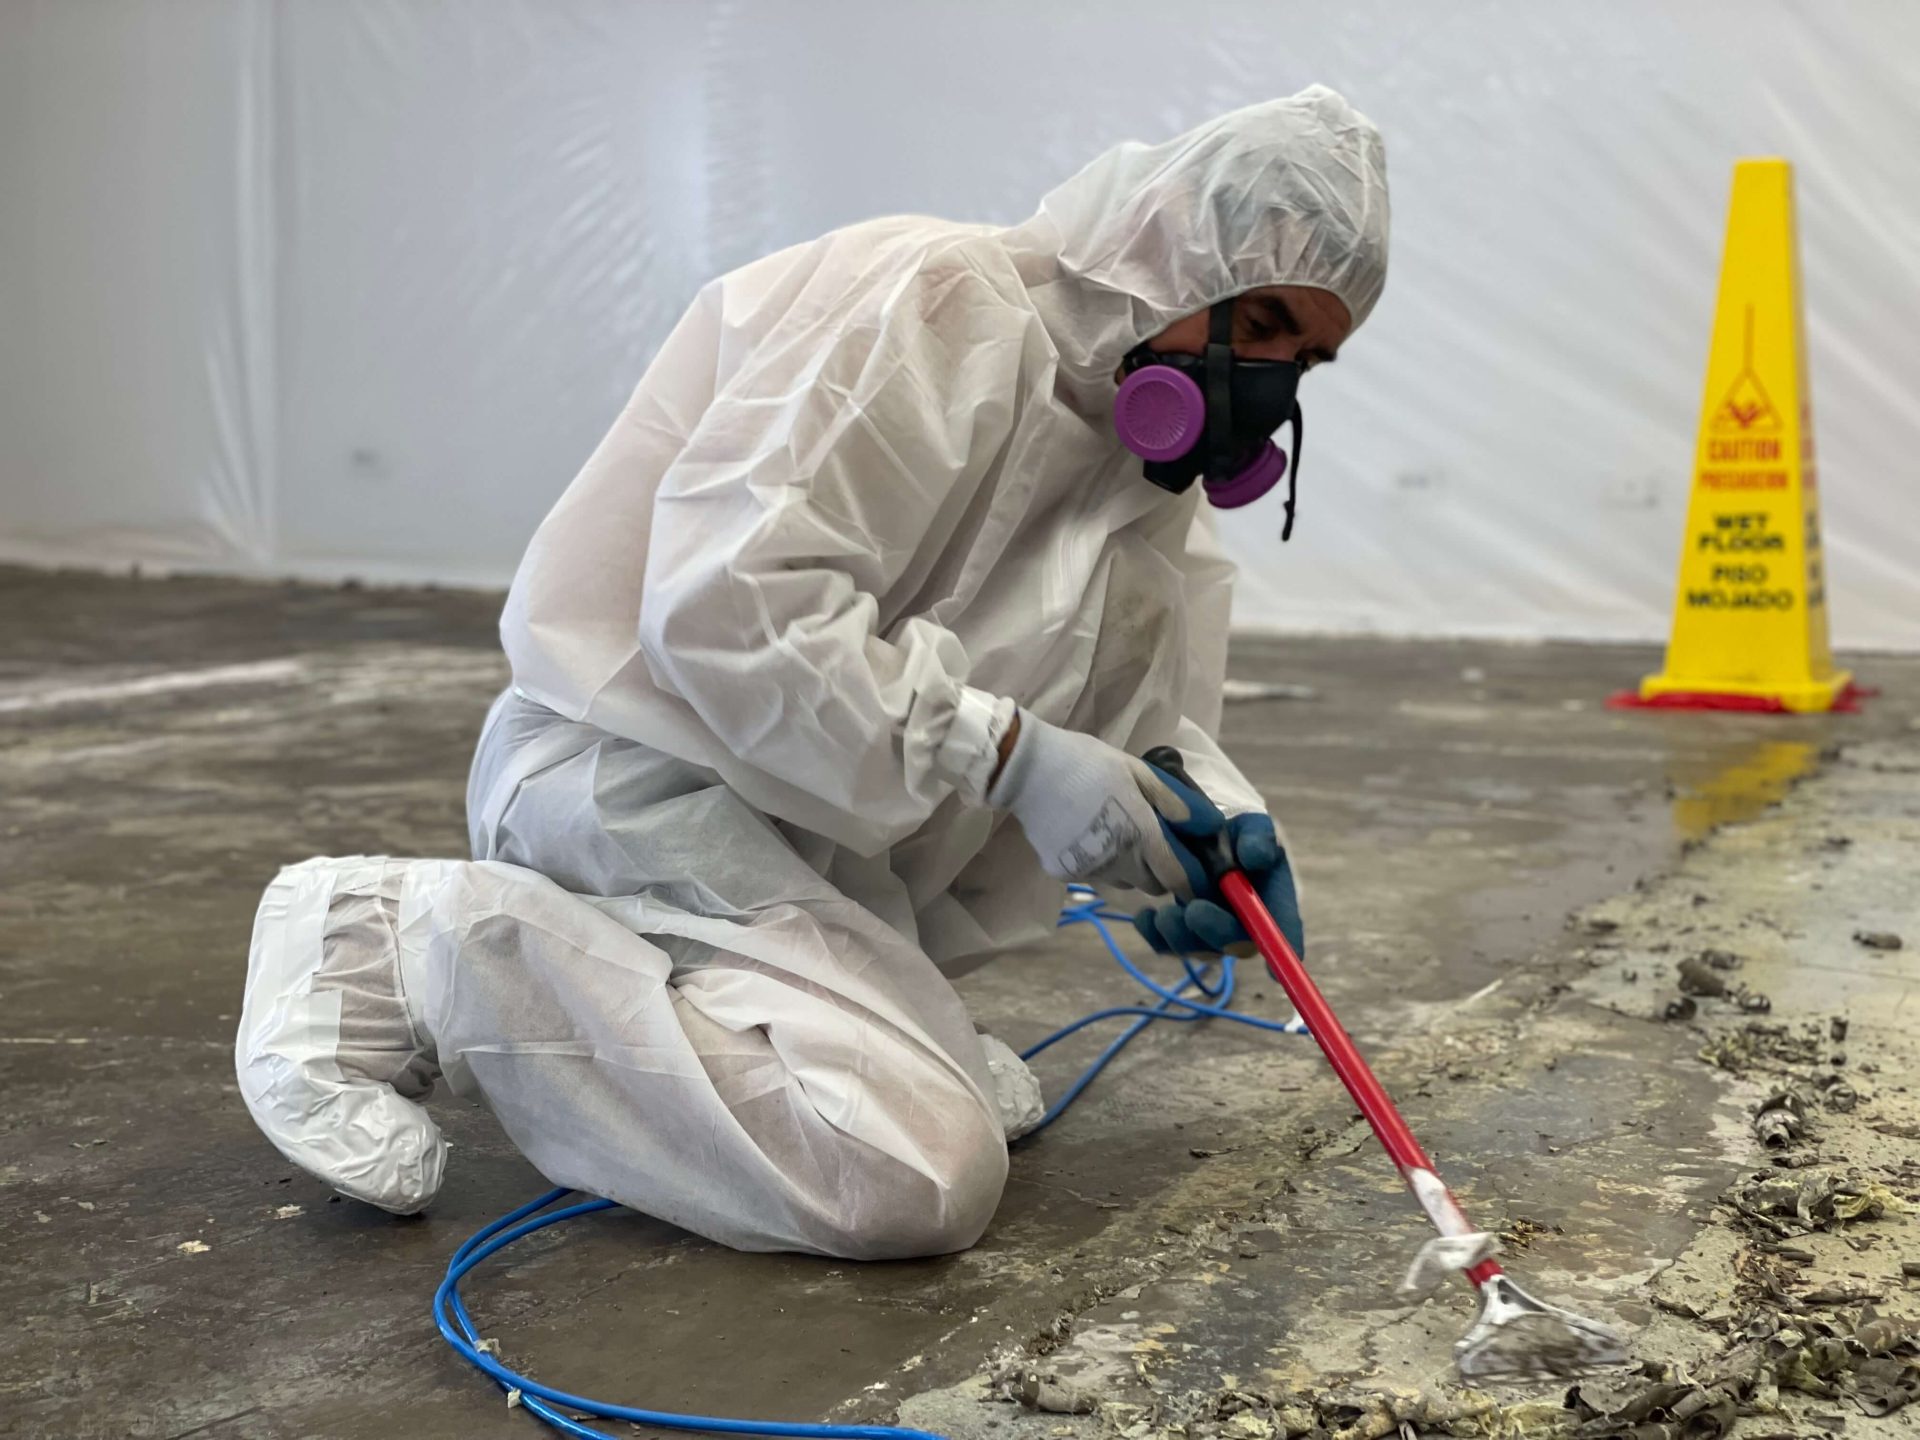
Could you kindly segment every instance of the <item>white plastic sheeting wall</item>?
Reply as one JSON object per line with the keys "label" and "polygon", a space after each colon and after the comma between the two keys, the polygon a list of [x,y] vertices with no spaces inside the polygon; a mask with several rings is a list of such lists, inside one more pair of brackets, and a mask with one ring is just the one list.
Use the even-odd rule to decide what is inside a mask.
{"label": "white plastic sheeting wall", "polygon": [[650,0],[0,0],[0,559],[502,583],[532,527],[597,439],[683,305],[708,276],[843,222],[893,210],[1010,221],[1081,160],[1120,137],[1161,137],[1220,110],[1324,80],[1345,92],[1387,132],[1396,246],[1386,300],[1339,365],[1305,387],[1310,433],[1297,539],[1282,549],[1272,502],[1230,527],[1248,626],[1652,638],[1666,628],[1730,167],[1743,154],[1783,153],[1796,161],[1835,628],[1841,644],[1920,647],[1920,395],[1920,5],[1729,0],[1579,6],[1391,0],[1183,5],[1127,0],[681,4]]}

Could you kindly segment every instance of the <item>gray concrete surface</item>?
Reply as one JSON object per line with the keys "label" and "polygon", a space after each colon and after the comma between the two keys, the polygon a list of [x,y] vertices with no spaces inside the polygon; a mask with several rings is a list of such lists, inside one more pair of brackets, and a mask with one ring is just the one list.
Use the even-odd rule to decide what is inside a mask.
{"label": "gray concrete surface", "polygon": [[[0,1314],[0,1434],[75,1437],[455,1437],[536,1431],[444,1349],[426,1302],[449,1252],[470,1230],[544,1188],[482,1113],[448,1102],[440,1112],[455,1147],[443,1196],[424,1217],[401,1221],[330,1196],[284,1164],[252,1127],[233,1089],[231,1043],[254,900],[278,864],[316,853],[460,854],[462,783],[471,740],[501,673],[489,596],[0,573]],[[1596,946],[1567,916],[1655,890],[1812,774],[1833,746],[1872,743],[1888,765],[1920,757],[1920,663],[1879,657],[1860,667],[1886,692],[1862,715],[1795,719],[1609,712],[1601,702],[1656,659],[1632,648],[1276,639],[1236,647],[1237,676],[1313,684],[1317,698],[1231,705],[1225,739],[1289,828],[1306,889],[1311,964],[1471,1209],[1524,1239],[1528,1275],[1632,1327],[1654,1321],[1650,1282],[1697,1241],[1712,1199],[1752,1159],[1738,1087],[1692,1058],[1699,1039],[1592,992]],[[1001,1217],[975,1252],[942,1260],[870,1267],[730,1254],[640,1216],[602,1216],[535,1238],[469,1288],[475,1310],[508,1359],[551,1382],[628,1402],[786,1418],[910,1418],[961,1434],[1110,1427],[1129,1414],[1119,1397],[1104,1416],[1034,1415],[992,1397],[994,1375],[1053,1356],[1141,1383],[1140,1411],[1241,1386],[1440,1385],[1465,1295],[1408,1312],[1389,1296],[1421,1227],[1308,1042],[1215,1027],[1164,1027],[1140,1041],[1060,1127],[1017,1153]],[[1042,951],[1006,957],[963,986],[982,1022],[1018,1045],[1127,991],[1090,936],[1066,931]],[[1248,1008],[1283,1017],[1275,987],[1248,973]],[[1066,1078],[1097,1040],[1043,1062],[1043,1080]]]}

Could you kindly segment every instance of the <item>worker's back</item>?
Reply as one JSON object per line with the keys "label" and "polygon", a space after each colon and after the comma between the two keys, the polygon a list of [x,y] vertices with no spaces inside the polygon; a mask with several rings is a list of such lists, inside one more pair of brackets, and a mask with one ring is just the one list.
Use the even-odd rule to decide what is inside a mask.
{"label": "worker's back", "polygon": [[[867,222],[766,258],[707,285],[666,342],[611,431],[537,532],[516,578],[501,629],[517,687],[548,707],[716,770],[766,812],[870,850],[899,839],[925,822],[938,800],[902,784],[891,745],[875,747],[894,776],[816,775],[800,787],[677,694],[672,670],[710,648],[703,621],[727,628],[727,647],[786,645],[795,630],[849,619],[888,638],[923,618],[959,639],[970,682],[1075,723],[1081,692],[1108,676],[1110,724],[1135,709],[1156,652],[1176,650],[1181,580],[1169,558],[1181,552],[1194,506],[1144,485],[1111,431],[1053,402],[1057,355],[997,230],[908,216]],[[750,567],[749,549],[829,579],[787,613],[709,614],[722,574]],[[1131,532],[1114,606],[1129,655],[1096,663],[1089,655],[1100,640],[1117,534]],[[769,715],[797,696],[767,697]]]}

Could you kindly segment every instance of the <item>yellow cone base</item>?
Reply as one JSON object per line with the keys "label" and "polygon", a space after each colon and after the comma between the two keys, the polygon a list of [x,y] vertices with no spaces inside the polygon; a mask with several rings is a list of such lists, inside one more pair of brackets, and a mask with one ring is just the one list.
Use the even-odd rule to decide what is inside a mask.
{"label": "yellow cone base", "polygon": [[1781,713],[1852,712],[1865,693],[1856,686],[1850,673],[1841,671],[1825,679],[1785,685],[1777,683],[1742,684],[1719,681],[1693,681],[1661,675],[1644,678],[1637,692],[1628,692],[1612,697],[1609,703],[1616,708],[1642,708],[1720,710]]}

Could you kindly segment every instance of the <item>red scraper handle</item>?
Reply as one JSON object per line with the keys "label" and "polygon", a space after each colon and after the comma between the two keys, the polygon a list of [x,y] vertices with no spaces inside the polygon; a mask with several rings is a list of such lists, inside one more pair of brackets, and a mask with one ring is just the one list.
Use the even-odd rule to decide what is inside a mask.
{"label": "red scraper handle", "polygon": [[[1244,872],[1235,869],[1217,877],[1220,890],[1298,1012],[1330,1064],[1437,1229],[1443,1234],[1466,1232],[1470,1228],[1452,1195],[1439,1183],[1431,1161],[1349,1037]],[[1489,1258],[1463,1272],[1476,1287],[1502,1273],[1500,1265]]]}

